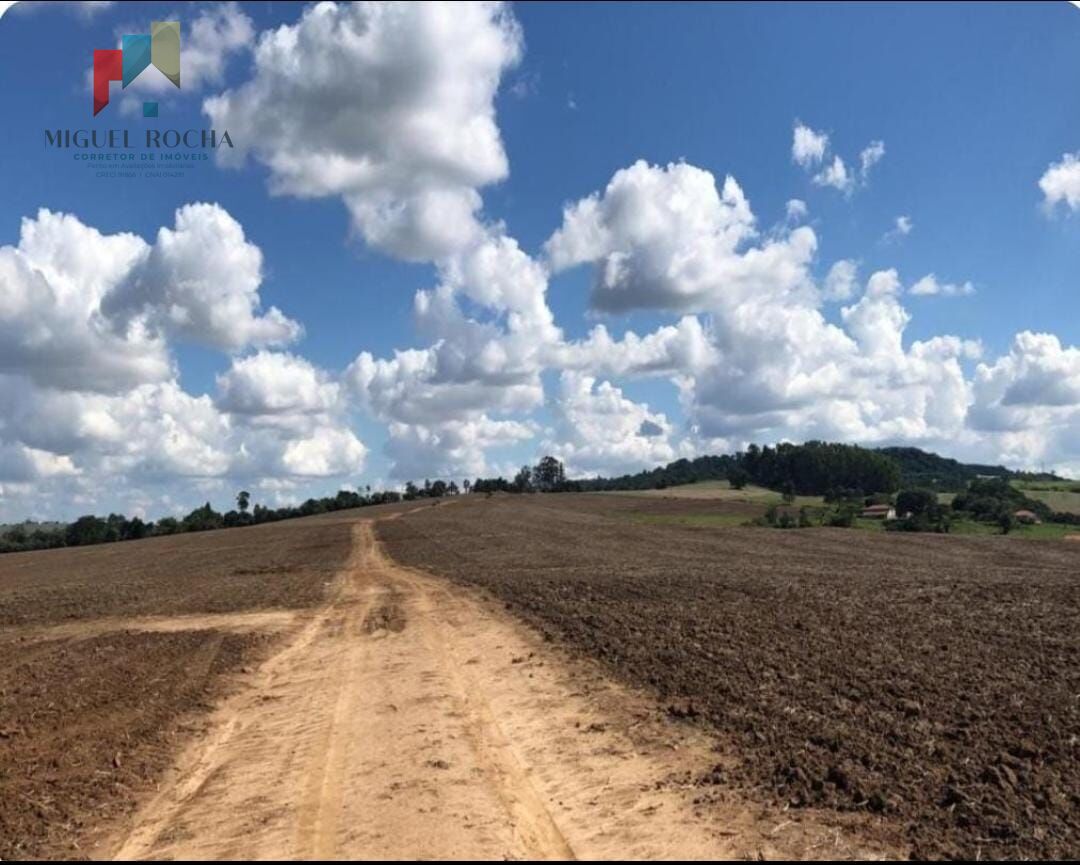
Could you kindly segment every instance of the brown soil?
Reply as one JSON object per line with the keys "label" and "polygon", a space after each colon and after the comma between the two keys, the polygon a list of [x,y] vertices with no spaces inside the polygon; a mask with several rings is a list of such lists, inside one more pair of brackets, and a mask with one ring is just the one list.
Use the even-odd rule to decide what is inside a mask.
{"label": "brown soil", "polygon": [[81,846],[99,825],[132,809],[138,791],[146,789],[172,762],[174,738],[182,731],[181,718],[207,708],[218,676],[237,667],[257,646],[260,638],[209,630],[174,633],[113,632],[79,641],[49,639],[29,646],[0,664],[0,857],[5,859],[50,856],[78,857],[86,852]]}
{"label": "brown soil", "polygon": [[12,622],[0,635],[0,858],[597,858],[863,857],[896,854],[897,848],[866,837],[866,817],[769,808],[732,793],[724,775],[732,764],[699,729],[671,717],[647,695],[612,682],[594,660],[571,657],[476,592],[391,563],[372,539],[371,509],[267,527],[0,560],[0,611]]}
{"label": "brown soil", "polygon": [[550,635],[602,662],[626,681],[650,686],[669,703],[673,714],[708,721],[735,762],[708,777],[792,811],[821,807],[871,816],[881,839],[901,837],[908,852],[918,857],[1075,857],[1080,854],[1080,678],[1080,549],[1073,543],[993,537],[906,536],[842,530],[696,529],[627,518],[649,503],[642,497],[560,496],[470,498],[457,506],[423,511],[380,524],[380,535],[395,558],[407,565],[485,587]]}
{"label": "brown soil", "polygon": [[80,855],[109,821],[129,811],[171,764],[177,748],[230,685],[227,673],[258,662],[275,635],[290,627],[299,610],[319,602],[350,553],[353,512],[270,525],[93,547],[0,556],[0,859]]}
{"label": "brown soil", "polygon": [[724,805],[724,820],[702,819],[696,768],[719,760],[701,733],[664,717],[651,701],[608,682],[593,663],[569,659],[473,593],[392,564],[373,543],[369,525],[357,525],[354,555],[335,598],[286,642],[234,696],[222,704],[162,785],[113,842],[95,851],[121,859],[322,858],[419,859],[717,858],[739,856],[864,856],[884,852],[880,846],[855,846],[839,829],[734,802]]}
{"label": "brown soil", "polygon": [[213,532],[177,535],[130,542],[0,556],[0,625],[54,624],[65,620],[210,612],[228,612],[256,607],[307,607],[319,602],[350,549],[349,521],[356,519],[354,512],[340,512],[319,517]]}

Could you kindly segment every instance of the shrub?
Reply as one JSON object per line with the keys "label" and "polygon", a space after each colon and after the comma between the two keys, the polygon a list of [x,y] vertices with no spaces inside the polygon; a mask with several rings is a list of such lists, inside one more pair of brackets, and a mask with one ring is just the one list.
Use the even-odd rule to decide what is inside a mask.
{"label": "shrub", "polygon": [[935,514],[939,508],[936,492],[923,489],[911,489],[902,491],[896,496],[896,510],[901,517],[910,514],[914,516],[919,516],[925,514]]}
{"label": "shrub", "polygon": [[832,527],[851,528],[854,524],[858,511],[856,507],[849,504],[844,504],[826,513],[823,519],[823,524]]}

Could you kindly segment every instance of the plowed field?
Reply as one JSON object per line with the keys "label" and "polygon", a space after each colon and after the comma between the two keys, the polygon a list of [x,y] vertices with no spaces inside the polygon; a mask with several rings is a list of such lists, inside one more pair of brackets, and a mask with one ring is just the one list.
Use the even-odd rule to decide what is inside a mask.
{"label": "plowed field", "polygon": [[[921,857],[1080,857],[1080,546],[1062,541],[1033,542],[1014,538],[906,535],[835,529],[698,528],[640,520],[651,506],[643,497],[561,495],[474,497],[454,507],[423,510],[378,526],[390,554],[401,563],[484,587],[557,640],[603,662],[625,680],[647,686],[669,703],[673,714],[699,720],[713,730],[736,761],[716,780],[791,809],[822,808],[880,816],[882,832],[896,831],[912,854]],[[666,501],[658,507],[677,510],[683,503]]]}

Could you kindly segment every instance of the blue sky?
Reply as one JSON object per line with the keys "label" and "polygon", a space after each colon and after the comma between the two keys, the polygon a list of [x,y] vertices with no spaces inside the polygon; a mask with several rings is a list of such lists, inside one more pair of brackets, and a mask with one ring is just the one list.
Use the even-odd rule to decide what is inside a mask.
{"label": "blue sky", "polygon": [[[635,470],[668,457],[819,434],[869,443],[906,442],[978,459],[1080,469],[1074,432],[1080,429],[1080,300],[1080,175],[1065,158],[1080,150],[1074,82],[1080,79],[1080,11],[1067,4],[525,4],[475,15],[477,46],[458,82],[449,36],[420,22],[385,23],[387,40],[417,38],[416,56],[431,61],[430,80],[411,81],[375,59],[326,52],[359,81],[378,80],[393,111],[332,77],[307,89],[252,53],[259,33],[318,26],[300,4],[127,4],[14,8],[0,22],[0,71],[7,96],[0,175],[0,244],[19,248],[21,221],[46,208],[105,234],[134,232],[149,246],[191,201],[216,204],[262,254],[254,317],[273,307],[304,329],[302,339],[266,340],[161,323],[178,307],[128,307],[123,322],[145,317],[182,393],[211,403],[218,432],[196,431],[186,456],[161,462],[85,431],[95,413],[126,417],[136,389],[162,386],[161,374],[109,389],[51,379],[31,350],[0,353],[0,375],[24,423],[0,425],[0,449],[17,468],[0,477],[0,518],[107,507],[158,512],[205,493],[222,504],[239,482],[282,500],[356,483],[396,483],[415,472],[459,476],[503,470],[554,449],[580,472]],[[519,256],[546,271],[528,312],[546,305],[554,328],[534,320],[514,335],[508,306],[467,280],[449,287],[456,309],[498,332],[486,342],[516,374],[499,378],[497,366],[452,373],[433,353],[434,377],[409,378],[400,366],[383,369],[393,386],[349,367],[361,352],[391,364],[396,350],[451,346],[459,336],[414,315],[414,297],[499,237],[517,240]],[[147,127],[231,129],[246,157],[242,165],[199,164],[180,178],[105,179],[42,143],[44,128],[128,128],[138,137]],[[124,108],[117,83],[106,111],[91,119],[88,73],[92,49],[115,46],[121,32],[148,32],[150,21],[174,17],[182,22],[182,89],[160,91],[161,117],[148,121]],[[663,365],[610,364],[587,336],[601,322],[615,341],[677,325],[687,315],[701,323],[715,357],[687,366],[678,350]],[[367,203],[421,208],[428,188],[483,203],[442,221],[468,223],[470,240],[390,235]],[[445,132],[451,153],[431,156],[429,142],[404,143],[402,158],[379,136],[383,120],[415,110],[435,139],[461,119],[429,111],[429,98],[454,101],[461,92],[472,117],[495,124],[480,143]],[[273,194],[298,139],[271,119],[278,110],[296,121],[305,146],[361,163],[375,154],[380,177],[289,175],[290,190]],[[642,172],[624,177],[630,208],[665,208],[699,194],[707,227],[699,239],[666,224],[636,231],[619,222],[615,174],[641,161]],[[246,410],[236,411],[219,382],[241,361],[276,351],[305,366],[288,410],[274,398],[274,369],[249,370]],[[596,193],[607,244],[559,257],[547,243],[564,222],[564,207]],[[678,164],[737,184],[754,218],[731,250],[714,244],[734,212],[716,210],[695,174],[675,175]],[[795,273],[755,272],[747,307],[726,281],[746,253],[773,241]],[[855,178],[861,151],[882,141],[885,155],[843,191],[814,180],[838,155]],[[60,444],[33,433],[71,393],[88,395]],[[174,261],[135,275],[117,264],[117,296],[184,270]],[[823,155],[800,164],[792,150],[797,123],[827,143]],[[591,289],[615,263],[629,261],[609,296],[638,298],[605,306]],[[857,274],[842,297],[823,298],[828,272],[840,260]],[[164,434],[162,396],[148,401],[137,435]],[[789,341],[756,340],[745,324],[774,316]],[[228,428],[228,447],[263,454],[241,464],[208,454]],[[245,93],[255,115],[235,101],[212,117],[203,102],[221,93]],[[928,275],[969,292],[914,294],[911,286]],[[688,257],[705,286],[663,277]],[[947,335],[963,344],[925,356],[911,347]],[[813,233],[813,251],[800,257],[792,238],[800,225]],[[899,318],[907,319],[895,340],[869,323]],[[285,459],[289,447],[305,440],[318,459]],[[33,325],[0,308],[14,334]],[[439,394],[454,394],[469,406],[448,411]],[[323,401],[308,391],[322,384],[341,390]],[[104,472],[122,477],[109,494],[100,492]],[[640,431],[661,416],[662,441]],[[53,326],[49,336],[69,348],[76,341]],[[450,353],[458,360],[480,350],[471,342]],[[409,388],[423,393],[428,416],[410,400]],[[792,199],[805,203],[805,213],[786,215]]]}

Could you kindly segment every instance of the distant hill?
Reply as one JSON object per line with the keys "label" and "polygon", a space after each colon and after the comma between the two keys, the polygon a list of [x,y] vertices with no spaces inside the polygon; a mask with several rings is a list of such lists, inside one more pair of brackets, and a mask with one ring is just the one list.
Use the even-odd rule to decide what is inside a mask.
{"label": "distant hill", "polygon": [[934,489],[953,492],[965,489],[970,481],[980,476],[987,476],[1011,478],[1014,473],[1000,465],[967,464],[913,447],[885,447],[877,450],[895,461],[900,466],[902,486]]}
{"label": "distant hill", "polygon": [[574,488],[584,490],[633,490],[662,488],[709,480],[727,479],[737,486],[749,482],[769,489],[803,495],[823,495],[830,491],[853,490],[868,492],[895,492],[900,486],[900,469],[891,458],[874,450],[848,444],[809,441],[803,444],[781,443],[774,447],[750,445],[745,452],[733,455],[703,456],[692,460],[682,459],[652,470],[613,478],[598,478],[575,481]]}
{"label": "distant hill", "polygon": [[659,489],[710,480],[720,480],[727,479],[730,472],[737,462],[733,456],[703,456],[691,460],[683,458],[663,466],[633,474],[629,474],[611,478],[600,477],[576,481],[578,488],[587,491]]}
{"label": "distant hill", "polygon": [[912,447],[884,447],[877,451],[895,460],[900,469],[902,486],[906,488],[927,488],[947,492],[958,492],[964,489],[970,481],[980,477],[1003,477],[1010,480],[1065,480],[1051,473],[1036,474],[1011,470],[1003,466],[959,462],[953,459]]}
{"label": "distant hill", "polygon": [[[1001,477],[1011,480],[1064,480],[1052,474],[1036,474],[1014,471],[1003,466],[967,463],[912,447],[890,447],[867,449],[852,445],[836,445],[818,442],[809,442],[804,445],[781,445],[776,449],[751,447],[747,454],[702,456],[695,459],[683,459],[646,471],[609,478],[600,477],[574,481],[575,488],[592,491],[657,489],[713,480],[729,479],[733,472],[741,472],[754,482],[773,489],[781,489],[785,480],[794,481],[793,486],[801,492],[823,492],[816,487],[835,486],[861,486],[867,492],[881,491],[874,487],[881,485],[892,486],[892,479],[886,484],[874,483],[872,479],[881,478],[881,466],[870,457],[884,457],[897,470],[898,482],[894,488],[927,488],[945,492],[958,492],[965,489],[970,481],[980,477]],[[757,454],[777,454],[778,460],[768,459],[765,467]],[[820,464],[812,471],[807,462]]]}

